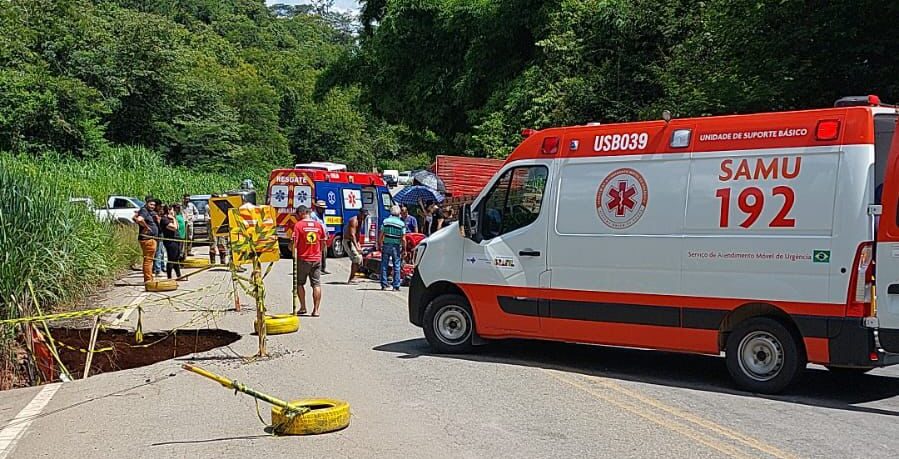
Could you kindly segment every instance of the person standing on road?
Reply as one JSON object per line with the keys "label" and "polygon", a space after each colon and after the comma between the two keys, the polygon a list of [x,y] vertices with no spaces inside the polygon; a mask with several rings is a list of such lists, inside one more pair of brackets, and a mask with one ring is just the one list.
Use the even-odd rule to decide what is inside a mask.
{"label": "person standing on road", "polygon": [[[166,257],[163,241],[161,239],[157,239],[157,243],[155,257],[153,267],[154,275],[161,276],[165,269]],[[157,238],[161,237],[162,227],[160,226],[162,214],[161,214],[163,206],[160,199],[154,199],[155,207],[154,218],[156,222],[158,230],[157,233]]]}
{"label": "person standing on road", "polygon": [[146,196],[145,205],[140,209],[134,217],[134,221],[138,226],[138,241],[142,251],[142,267],[144,282],[149,282],[153,280],[153,268],[159,230],[155,217],[156,201],[150,196]]}
{"label": "person standing on road", "polygon": [[190,199],[189,194],[184,194],[182,200],[182,214],[186,225],[185,230],[185,238],[186,240],[183,245],[184,249],[183,253],[185,258],[192,254],[192,244],[194,236],[194,222],[199,219],[199,211],[194,203]]}
{"label": "person standing on road", "polygon": [[401,210],[401,218],[404,222],[405,228],[406,233],[419,233],[419,226],[416,217],[410,214],[406,205],[402,205]]}
{"label": "person standing on road", "polygon": [[173,269],[177,278],[181,278],[181,272],[180,268],[181,262],[181,251],[182,249],[179,235],[180,231],[179,223],[176,214],[179,212],[173,207],[164,206],[162,210],[162,217],[160,223],[162,234],[164,247],[168,258],[166,266],[166,270],[167,278],[171,280]]}
{"label": "person standing on road", "polygon": [[312,317],[318,317],[322,293],[320,283],[322,253],[326,245],[326,239],[327,235],[323,225],[311,218],[309,209],[302,205],[298,209],[299,220],[295,225],[292,234],[296,260],[296,290],[301,306],[298,312],[301,316],[307,313],[305,291],[304,285],[308,277],[313,291],[313,306]]}
{"label": "person standing on road", "polygon": [[[327,206],[325,200],[317,200],[315,203],[315,211],[310,213],[310,217],[321,224],[325,228],[327,236],[327,227],[325,223],[325,211]],[[326,249],[322,253],[321,268],[321,272],[323,275],[331,273],[326,270],[327,248],[327,237],[326,239]]]}
{"label": "person standing on road", "polygon": [[352,284],[356,273],[360,268],[363,262],[361,239],[361,235],[362,227],[368,215],[368,210],[364,208],[359,210],[358,215],[351,218],[348,223],[343,236],[343,241],[345,252],[351,260],[351,268],[347,284]]}
{"label": "person standing on road", "polygon": [[[221,264],[226,266],[227,262],[227,256],[229,249],[228,247],[229,243],[229,235],[220,236],[216,236],[212,227],[210,225],[209,230],[209,239],[210,243],[209,254],[210,264],[214,264],[216,255],[218,253]],[[206,218],[207,222],[211,222],[209,211],[209,205],[206,208]],[[224,193],[217,197],[228,197]]]}
{"label": "person standing on road", "polygon": [[444,213],[441,209],[437,204],[432,204],[430,207],[430,213],[431,217],[430,224],[429,235],[432,235],[438,231],[445,226],[445,221],[446,217]]}
{"label": "person standing on road", "polygon": [[406,232],[403,220],[399,217],[401,212],[400,207],[393,205],[390,210],[391,214],[383,223],[380,232],[379,241],[378,245],[381,251],[381,273],[380,278],[381,290],[386,290],[388,285],[388,266],[391,266],[393,270],[393,280],[392,285],[394,291],[399,291],[401,283],[402,273],[401,269],[402,263],[402,252],[405,247],[405,241],[404,236]]}
{"label": "person standing on road", "polygon": [[430,206],[425,205],[419,197],[419,207],[418,211],[420,215],[418,221],[421,226],[421,230],[426,236],[430,236],[431,222],[431,218],[432,218]]}

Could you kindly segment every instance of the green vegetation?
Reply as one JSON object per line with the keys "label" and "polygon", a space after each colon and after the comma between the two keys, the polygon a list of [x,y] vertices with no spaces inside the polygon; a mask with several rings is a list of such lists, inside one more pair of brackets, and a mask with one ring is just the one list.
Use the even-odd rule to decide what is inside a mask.
{"label": "green vegetation", "polygon": [[186,192],[222,191],[236,188],[243,177],[191,172],[182,167],[171,167],[164,164],[158,154],[141,148],[118,148],[108,150],[96,159],[78,160],[47,156],[38,158],[0,154],[0,254],[0,303],[9,306],[0,312],[2,318],[17,316],[19,307],[26,305],[26,280],[31,279],[36,290],[36,297],[42,304],[55,304],[77,300],[92,292],[95,286],[109,280],[139,260],[140,254],[134,229],[101,222],[83,206],[68,202],[71,196],[90,196],[100,205],[110,193],[142,197],[149,193],[168,202],[175,202]]}
{"label": "green vegetation", "polygon": [[162,152],[169,163],[217,172],[290,165],[297,161],[331,159],[369,170],[375,163],[375,152],[391,153],[397,142],[393,129],[384,129],[359,102],[360,89],[352,85],[322,89],[318,83],[325,71],[352,54],[355,46],[349,19],[328,9],[326,4],[308,8],[281,7],[270,11],[261,0],[191,0],[172,2],[133,0],[13,0],[0,7],[0,123],[0,150],[38,154],[49,152],[89,159],[110,144],[140,145]]}
{"label": "green vegetation", "polygon": [[597,121],[606,122],[658,119],[663,108],[680,117],[830,106],[839,96],[878,94],[887,102],[899,102],[899,40],[887,32],[899,21],[899,2],[878,0],[837,1],[758,0],[364,0],[362,9],[363,33],[360,50],[348,65],[345,81],[363,86],[362,101],[369,103],[375,115],[391,123],[402,123],[414,132],[435,133],[431,151],[503,157],[520,141],[519,131],[526,127],[540,128]]}

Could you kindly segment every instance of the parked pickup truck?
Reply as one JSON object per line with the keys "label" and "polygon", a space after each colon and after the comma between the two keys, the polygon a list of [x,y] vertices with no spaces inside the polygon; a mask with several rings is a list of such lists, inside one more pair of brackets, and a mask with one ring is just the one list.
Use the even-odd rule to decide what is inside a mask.
{"label": "parked pickup truck", "polygon": [[133,219],[135,214],[140,208],[144,206],[144,202],[138,198],[123,196],[109,196],[106,207],[98,209],[91,198],[70,198],[70,202],[80,204],[85,206],[97,216],[101,220],[125,224],[134,224]]}

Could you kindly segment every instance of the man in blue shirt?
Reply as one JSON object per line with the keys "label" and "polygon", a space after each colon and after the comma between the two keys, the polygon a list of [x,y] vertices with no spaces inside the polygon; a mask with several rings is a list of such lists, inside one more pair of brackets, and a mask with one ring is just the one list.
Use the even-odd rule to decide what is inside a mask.
{"label": "man in blue shirt", "polygon": [[401,212],[399,207],[395,205],[390,208],[391,215],[383,222],[380,233],[379,240],[379,246],[381,250],[381,271],[380,282],[382,290],[386,290],[388,285],[387,280],[388,265],[393,267],[393,280],[392,285],[394,291],[399,291],[402,278],[402,273],[401,269],[402,261],[402,252],[405,248],[405,243],[404,236],[406,232],[405,222],[399,217]]}
{"label": "man in blue shirt", "polygon": [[402,205],[401,210],[401,218],[405,224],[406,233],[419,233],[419,227],[417,219],[413,216],[409,214],[407,205]]}
{"label": "man in blue shirt", "polygon": [[154,270],[154,260],[157,250],[157,238],[159,235],[156,201],[151,196],[147,196],[143,207],[138,210],[134,217],[134,221],[138,224],[138,240],[141,247],[143,256],[142,267],[143,275],[145,283],[153,280]]}

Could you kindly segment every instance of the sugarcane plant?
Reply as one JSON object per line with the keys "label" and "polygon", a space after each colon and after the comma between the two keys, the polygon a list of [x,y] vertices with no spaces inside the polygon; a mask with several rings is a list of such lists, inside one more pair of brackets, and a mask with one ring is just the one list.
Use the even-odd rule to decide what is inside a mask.
{"label": "sugarcane plant", "polygon": [[[265,305],[265,295],[264,276],[262,272],[262,259],[265,254],[278,253],[278,241],[273,219],[265,215],[265,210],[271,210],[253,206],[251,209],[252,223],[248,223],[246,219],[241,216],[241,209],[231,209],[229,215],[231,228],[236,228],[236,237],[232,234],[231,243],[232,259],[231,268],[233,276],[237,276],[236,270],[238,265],[248,260],[252,265],[252,271],[249,279],[251,286],[249,291],[254,299],[256,306],[256,328],[259,341],[259,349],[256,357],[267,356],[266,344]],[[269,271],[273,265],[269,265]]]}

